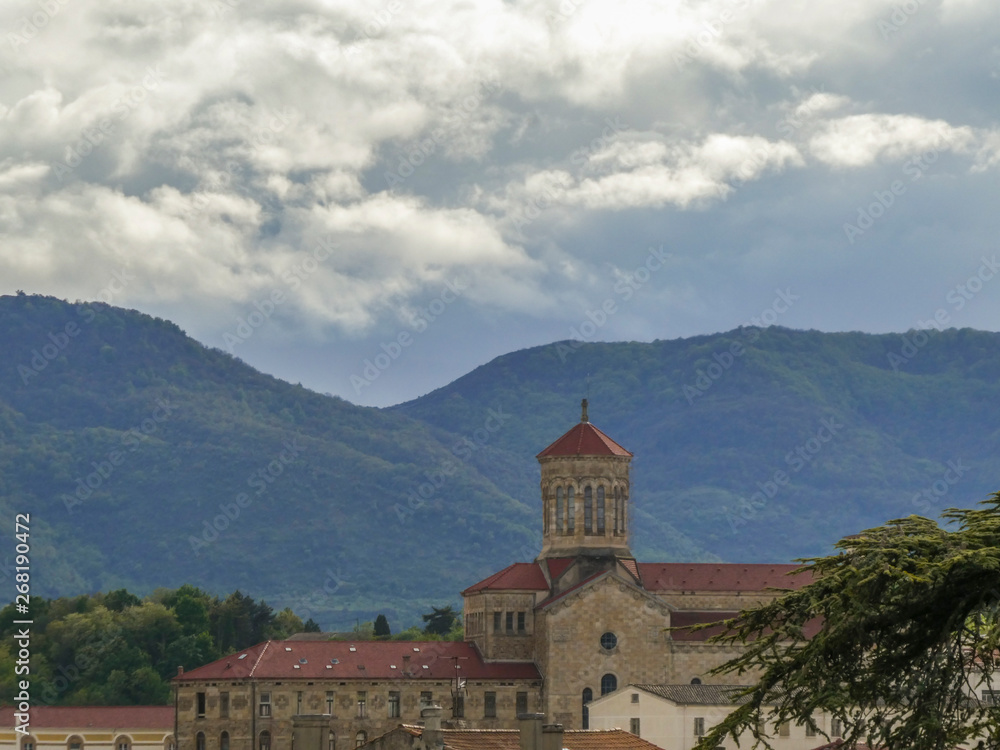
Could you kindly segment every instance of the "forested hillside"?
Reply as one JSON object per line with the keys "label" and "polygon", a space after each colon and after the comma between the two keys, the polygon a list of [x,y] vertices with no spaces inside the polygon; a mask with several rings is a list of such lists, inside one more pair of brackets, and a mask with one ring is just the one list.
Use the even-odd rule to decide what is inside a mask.
{"label": "forested hillside", "polygon": [[4,518],[31,511],[34,592],[50,597],[126,588],[139,594],[190,583],[214,594],[238,589],[335,631],[384,613],[405,628],[436,604],[459,603],[458,591],[513,561],[533,559],[540,546],[540,504],[535,454],[579,420],[579,398],[589,393],[591,420],[633,453],[633,550],[644,560],[781,561],[826,552],[838,538],[895,517],[973,504],[1000,487],[1000,335],[969,330],[903,336],[748,329],[682,340],[635,343],[564,342],[505,355],[421,399],[389,409],[364,408],[265,376],[224,352],[202,346],[170,322],[101,304],[72,304],[49,297],[21,295],[0,298],[0,503]]}

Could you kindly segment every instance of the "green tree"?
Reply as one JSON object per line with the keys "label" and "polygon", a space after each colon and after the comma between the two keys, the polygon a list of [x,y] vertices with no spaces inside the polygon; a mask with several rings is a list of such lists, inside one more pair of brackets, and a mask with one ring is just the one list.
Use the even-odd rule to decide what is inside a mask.
{"label": "green tree", "polygon": [[425,624],[425,633],[436,635],[443,636],[448,635],[458,618],[451,605],[449,605],[444,608],[432,607],[432,612],[421,616]]}
{"label": "green tree", "polygon": [[746,732],[770,748],[761,720],[807,724],[814,712],[825,711],[842,721],[846,745],[865,741],[869,746],[915,750],[947,750],[981,737],[992,748],[1000,737],[1000,711],[975,698],[978,690],[991,689],[990,677],[1000,665],[1000,496],[998,492],[978,510],[946,510],[944,528],[930,519],[911,516],[842,540],[832,556],[805,559],[798,574],[810,578],[807,584],[758,607],[741,612],[713,642],[739,647],[743,653],[712,672],[717,676],[760,673],[759,681],[743,692],[743,703],[699,742],[699,750],[706,750],[725,744],[726,737]]}
{"label": "green tree", "polygon": [[318,623],[316,622],[310,617],[304,624],[303,628],[303,632],[321,632],[321,629]]}
{"label": "green tree", "polygon": [[270,638],[281,640],[285,639],[304,630],[304,626],[302,621],[290,608],[286,608],[274,616],[271,624],[268,629]]}
{"label": "green tree", "polygon": [[384,614],[379,614],[374,621],[374,634],[376,638],[388,638],[391,634],[390,626],[387,619]]}

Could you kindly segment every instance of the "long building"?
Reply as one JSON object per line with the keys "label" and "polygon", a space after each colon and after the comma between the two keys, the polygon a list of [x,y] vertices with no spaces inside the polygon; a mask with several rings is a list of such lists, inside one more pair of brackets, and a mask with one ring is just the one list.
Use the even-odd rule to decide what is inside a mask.
{"label": "long building", "polygon": [[712,631],[671,631],[667,628],[717,621],[776,595],[776,588],[794,588],[805,583],[801,576],[788,577],[795,565],[639,563],[630,551],[631,513],[630,465],[633,454],[589,422],[585,400],[580,421],[540,453],[543,545],[535,561],[514,563],[463,591],[465,643],[301,641],[268,642],[176,677],[178,750],[290,750],[295,717],[325,717],[329,750],[355,747],[404,723],[419,721],[421,709],[435,703],[445,708],[445,728],[515,729],[518,714],[539,712],[570,730],[589,728],[588,703],[627,684],[708,684],[710,669],[736,654],[734,650],[705,642]]}

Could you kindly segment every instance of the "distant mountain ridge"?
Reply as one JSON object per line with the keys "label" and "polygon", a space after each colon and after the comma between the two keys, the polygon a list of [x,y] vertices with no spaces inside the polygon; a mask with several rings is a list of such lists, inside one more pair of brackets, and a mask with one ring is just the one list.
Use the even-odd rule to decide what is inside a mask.
{"label": "distant mountain ridge", "polygon": [[385,611],[395,629],[412,623],[433,604],[458,603],[458,591],[516,560],[531,561],[541,547],[538,469],[534,456],[579,420],[579,400],[590,388],[590,419],[633,454],[633,550],[641,560],[783,562],[802,555],[825,554],[839,537],[911,512],[934,515],[945,506],[970,506],[1000,486],[1000,335],[958,329],[930,334],[920,347],[904,336],[746,328],[716,335],[647,343],[559,343],[504,355],[431,394],[389,409],[364,408],[265,376],[220,350],[205,348],[169,322],[102,304],[71,304],[48,296],[0,296],[0,502],[5,518],[29,508],[34,514],[34,586],[46,596],[123,587],[136,591],[190,583],[218,593],[238,589],[337,631]]}

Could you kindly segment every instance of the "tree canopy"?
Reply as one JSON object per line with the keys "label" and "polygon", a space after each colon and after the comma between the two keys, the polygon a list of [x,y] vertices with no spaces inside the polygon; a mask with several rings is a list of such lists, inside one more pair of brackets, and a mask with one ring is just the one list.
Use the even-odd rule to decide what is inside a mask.
{"label": "tree canopy", "polygon": [[758,682],[741,693],[741,704],[698,743],[699,750],[722,746],[727,736],[753,736],[756,745],[771,747],[768,727],[787,722],[808,724],[815,713],[824,711],[842,721],[844,743],[865,742],[873,747],[943,750],[983,738],[989,748],[1000,735],[1000,714],[983,695],[1000,660],[1000,492],[974,510],[950,509],[943,514],[944,526],[918,515],[899,519],[838,542],[835,555],[801,560],[803,567],[792,575],[810,576],[809,583],[726,621],[725,631],[709,640],[715,643],[741,646],[741,654],[713,671],[715,675],[758,675]]}

